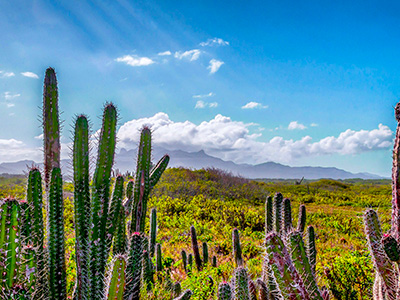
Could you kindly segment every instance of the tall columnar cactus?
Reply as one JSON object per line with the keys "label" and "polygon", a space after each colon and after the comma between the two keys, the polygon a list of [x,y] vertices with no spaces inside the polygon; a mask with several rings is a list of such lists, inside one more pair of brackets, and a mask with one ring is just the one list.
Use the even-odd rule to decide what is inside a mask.
{"label": "tall columnar cactus", "polygon": [[150,233],[149,238],[150,236],[149,245],[150,256],[153,257],[155,252],[156,239],[157,231],[157,215],[156,208],[152,208],[150,214]]}
{"label": "tall columnar cactus", "polygon": [[156,246],[156,270],[157,272],[161,272],[163,270],[162,255],[161,244],[157,243]]}
{"label": "tall columnar cactus", "polygon": [[147,291],[150,291],[152,288],[154,284],[154,267],[150,256],[148,251],[144,249],[143,254],[143,279],[144,283],[146,286]]}
{"label": "tall columnar cactus", "polygon": [[51,179],[49,189],[49,240],[48,244],[49,258],[49,283],[50,299],[59,300],[67,298],[66,287],[66,269],[65,256],[64,233],[64,218],[63,213],[64,209],[63,200],[63,189],[62,191],[63,184],[60,168],[54,167],[51,174]]}
{"label": "tall columnar cactus", "polygon": [[282,213],[282,206],[283,198],[282,194],[278,192],[278,193],[275,194],[273,201],[273,215],[274,217],[273,228],[275,232],[279,232],[281,231]]}
{"label": "tall columnar cactus", "polygon": [[127,267],[127,273],[130,278],[127,278],[127,282],[124,294],[124,299],[139,300],[140,295],[141,281],[142,272],[143,254],[143,242],[144,238],[143,234],[138,232],[134,232],[130,238],[129,255]]}
{"label": "tall columnar cactus", "polygon": [[205,242],[203,242],[203,248],[202,246],[203,254],[203,263],[204,265],[208,264],[209,259],[208,244]]}
{"label": "tall columnar cactus", "polygon": [[302,204],[301,206],[300,204],[299,211],[298,220],[297,231],[303,233],[305,229],[306,217],[306,209],[304,204]]}
{"label": "tall columnar cactus", "polygon": [[267,284],[260,278],[258,278],[256,282],[259,288],[259,300],[270,300],[270,293],[268,289]]}
{"label": "tall columnar cactus", "polygon": [[219,284],[218,291],[218,300],[231,300],[232,298],[232,290],[230,284],[227,282],[223,282]]}
{"label": "tall columnar cactus", "polygon": [[290,232],[292,229],[292,212],[291,203],[290,199],[286,198],[283,201],[283,205],[282,210],[283,214],[282,223],[281,227],[284,232]]}
{"label": "tall columnar cactus", "polygon": [[233,255],[235,264],[237,267],[242,266],[243,266],[244,262],[243,260],[241,247],[240,240],[239,232],[237,228],[234,228],[232,232],[232,241]]}
{"label": "tall columnar cactus", "polygon": [[273,219],[274,221],[273,214],[273,200],[271,196],[268,196],[266,200],[265,207],[265,230],[266,234],[267,234],[273,230]]}
{"label": "tall columnar cactus", "polygon": [[187,260],[188,260],[186,251],[184,249],[183,251],[182,249],[181,254],[183,265],[185,272],[187,272],[187,262],[188,264]]}
{"label": "tall columnar cactus", "polygon": [[107,241],[106,237],[107,231],[106,222],[107,224],[109,202],[111,170],[113,164],[116,141],[116,133],[117,111],[113,104],[107,104],[104,109],[102,126],[99,139],[97,163],[93,178],[91,206],[91,226],[88,263],[88,299],[101,299],[104,288],[104,283],[103,276],[105,272],[106,262],[108,254],[107,251]]}
{"label": "tall columnar cactus", "polygon": [[58,102],[58,94],[57,81],[55,71],[53,68],[47,68],[45,76],[43,94],[43,125],[44,147],[44,170],[46,187],[47,189],[50,182],[50,178],[53,167],[60,167],[60,128]]}
{"label": "tall columnar cactus", "polygon": [[251,279],[249,279],[248,284],[249,292],[250,296],[250,300],[257,300],[257,291],[254,281]]}
{"label": "tall columnar cactus", "polygon": [[124,291],[126,282],[126,274],[127,258],[123,255],[117,255],[114,259],[112,263],[112,268],[109,276],[106,283],[106,290],[105,295],[107,300],[123,300]]}
{"label": "tall columnar cactus", "polygon": [[200,255],[199,248],[198,244],[196,231],[194,226],[192,225],[190,228],[191,239],[192,247],[194,258],[198,271],[200,271],[202,268],[202,261]]}

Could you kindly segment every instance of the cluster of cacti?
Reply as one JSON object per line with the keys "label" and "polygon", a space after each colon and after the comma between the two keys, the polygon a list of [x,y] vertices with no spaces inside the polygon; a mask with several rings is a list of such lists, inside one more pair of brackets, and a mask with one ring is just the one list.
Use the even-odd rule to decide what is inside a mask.
{"label": "cluster of cacti", "polygon": [[383,234],[377,212],[369,208],[364,215],[365,230],[375,271],[375,280],[373,290],[373,299],[379,299],[396,300],[400,299],[400,283],[399,285],[400,276],[399,265],[400,261],[399,257],[400,253],[400,102],[395,106],[395,117],[398,123],[395,139],[393,154],[392,183],[392,209],[391,230],[387,234]]}
{"label": "cluster of cacti", "polygon": [[[102,126],[99,139],[97,162],[91,185],[89,171],[89,125],[85,115],[78,116],[75,123],[73,152],[75,229],[76,247],[75,252],[77,277],[73,299],[139,299],[142,277],[142,273],[150,274],[143,271],[143,258],[147,254],[143,250],[150,246],[149,252],[154,253],[156,222],[155,210],[152,214],[150,243],[143,233],[145,226],[148,199],[151,189],[155,186],[168,164],[169,158],[167,154],[151,169],[151,130],[146,127],[142,129],[137,161],[136,180],[127,182],[127,199],[124,203],[124,179],[121,175],[116,176],[112,197],[110,197],[110,187],[116,140],[117,111],[113,104],[107,104],[104,110]],[[58,95],[56,75],[53,69],[49,67],[46,71],[44,86],[43,111],[44,145],[44,174],[46,190],[46,222],[43,218],[42,201],[42,181],[40,171],[36,168],[32,168],[29,173],[26,201],[19,201],[12,199],[0,200],[0,297],[12,299],[66,299],[66,268],[64,243],[63,184],[60,166],[60,136],[58,110]],[[107,268],[107,262],[112,248],[114,257],[112,264]],[[127,234],[126,217],[130,217],[132,221]],[[44,228],[47,224],[47,240],[45,240]],[[109,275],[106,281],[107,269]]]}
{"label": "cluster of cacti", "polygon": [[233,299],[238,300],[309,299],[315,299],[324,300],[329,299],[329,293],[324,286],[321,290],[317,284],[315,269],[316,259],[315,239],[314,228],[309,226],[305,237],[306,243],[303,239],[306,219],[305,205],[300,205],[297,229],[293,227],[291,203],[290,199],[283,199],[282,194],[278,193],[273,198],[268,196],[265,206],[265,229],[266,233],[265,246],[265,254],[261,277],[254,282],[249,276],[245,268],[240,241],[239,231],[235,228],[232,233],[233,260],[236,267],[231,283],[224,282],[219,285],[218,292],[218,299],[223,300]]}

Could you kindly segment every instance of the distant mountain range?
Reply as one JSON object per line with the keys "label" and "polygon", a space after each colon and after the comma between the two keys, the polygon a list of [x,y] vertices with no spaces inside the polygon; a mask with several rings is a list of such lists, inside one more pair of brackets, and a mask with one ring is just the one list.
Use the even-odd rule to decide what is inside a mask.
{"label": "distant mountain range", "polygon": [[[341,179],[359,178],[362,179],[380,179],[385,178],[380,176],[368,173],[353,173],[340,169],[332,167],[312,167],[308,166],[300,167],[292,167],[272,162],[268,162],[256,165],[244,164],[237,164],[231,161],[227,161],[208,155],[203,151],[195,152],[187,152],[179,150],[170,151],[160,148],[154,148],[153,153],[154,163],[166,153],[170,155],[170,160],[169,167],[181,167],[193,169],[210,168],[218,168],[246,178],[296,179],[304,178],[307,179],[318,179],[322,178]],[[124,173],[127,171],[133,172],[136,167],[136,160],[137,150],[131,150],[121,149],[115,159],[114,169]],[[0,164],[0,174],[4,173],[13,174],[22,174],[27,171],[29,167],[36,163],[29,160],[22,161]],[[62,170],[68,170],[66,175],[70,175],[71,165],[71,160],[62,160]]]}

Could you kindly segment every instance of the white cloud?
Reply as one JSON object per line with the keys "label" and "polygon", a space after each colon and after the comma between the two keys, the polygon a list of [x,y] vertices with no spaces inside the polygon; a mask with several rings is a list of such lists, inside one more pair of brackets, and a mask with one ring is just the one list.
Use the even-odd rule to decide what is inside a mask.
{"label": "white cloud", "polygon": [[[37,160],[39,161],[42,155],[42,151],[38,148],[30,148],[26,146],[24,142],[14,139],[0,139],[0,154],[1,162],[7,162],[18,161],[26,159]],[[11,117],[14,114],[10,114]]]}
{"label": "white cloud", "polygon": [[182,53],[183,52],[175,52],[175,58],[180,59],[187,59],[191,61],[195,61],[196,60],[200,57],[201,51],[197,49],[192,49],[194,50],[189,50]]}
{"label": "white cloud", "polygon": [[32,72],[23,72],[20,74],[26,77],[37,79],[40,77],[36,74]]}
{"label": "white cloud", "polygon": [[191,97],[196,98],[202,98],[211,97],[215,96],[215,93],[211,92],[210,93],[201,95],[194,95]]}
{"label": "white cloud", "polygon": [[158,53],[159,56],[168,56],[172,55],[171,51],[166,51]]}
{"label": "white cloud", "polygon": [[218,107],[218,103],[216,102],[212,102],[210,103],[202,101],[203,100],[198,100],[196,103],[195,108],[198,109],[206,108],[207,107],[214,108]]}
{"label": "white cloud", "polygon": [[317,127],[319,125],[315,123],[311,123],[310,126],[313,127]]}
{"label": "white cloud", "polygon": [[15,107],[14,106],[16,105],[13,103],[8,103],[6,104],[7,108]]}
{"label": "white cloud", "polygon": [[293,121],[291,122],[290,122],[288,126],[288,130],[294,130],[298,129],[299,130],[303,130],[307,128],[306,126],[300,123],[297,122],[299,121]]}
{"label": "white cloud", "polygon": [[0,71],[0,77],[2,78],[11,77],[15,76],[15,73],[11,72],[8,72]]}
{"label": "white cloud", "polygon": [[210,65],[206,68],[209,69],[210,69],[210,74],[212,74],[216,73],[219,69],[224,63],[225,62],[214,59],[211,59],[210,61]]}
{"label": "white cloud", "polygon": [[123,62],[129,65],[134,67],[143,66],[147,66],[152,64],[155,63],[153,60],[147,57],[141,57],[129,55],[125,55],[114,60],[118,62]]}
{"label": "white cloud", "polygon": [[218,38],[212,38],[214,39],[209,39],[205,42],[201,42],[200,45],[201,46],[212,46],[216,45],[223,46],[228,46],[229,44],[229,42],[222,40],[224,39]]}
{"label": "white cloud", "polygon": [[240,108],[245,109],[264,109],[268,108],[268,105],[262,105],[261,103],[250,101],[252,102],[249,102]]}
{"label": "white cloud", "polygon": [[6,100],[10,100],[15,98],[20,97],[20,94],[12,94],[11,92],[7,91],[6,93],[5,91],[3,95]]}
{"label": "white cloud", "polygon": [[118,137],[120,141],[119,147],[129,149],[137,148],[140,130],[144,124],[150,126],[153,132],[153,141],[156,146],[160,146],[170,150],[182,150],[191,152],[203,150],[210,155],[226,160],[231,160],[237,163],[262,163],[268,161],[273,161],[283,163],[288,163],[303,157],[312,157],[322,155],[339,154],[343,155],[354,154],[383,149],[388,149],[392,144],[392,131],[386,126],[379,124],[378,129],[354,131],[349,129],[335,137],[333,136],[324,138],[319,141],[314,142],[310,136],[306,136],[298,140],[287,139],[277,136],[265,142],[256,140],[263,135],[259,133],[253,135],[248,128],[256,124],[239,122],[218,114],[212,120],[203,122],[198,125],[189,121],[181,122],[175,122],[169,119],[168,115],[164,113],[158,113],[152,117],[129,121],[122,125],[118,132]]}

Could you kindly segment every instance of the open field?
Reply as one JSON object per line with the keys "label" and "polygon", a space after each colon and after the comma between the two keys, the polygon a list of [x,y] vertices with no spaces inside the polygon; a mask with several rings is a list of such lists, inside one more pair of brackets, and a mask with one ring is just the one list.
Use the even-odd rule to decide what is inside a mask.
{"label": "open field", "polygon": [[[166,170],[158,184],[152,192],[149,206],[157,208],[159,233],[156,240],[162,244],[164,266],[171,272],[173,280],[181,280],[183,289],[190,288],[194,293],[192,299],[208,299],[215,295],[215,288],[220,281],[230,279],[233,269],[231,234],[234,227],[239,229],[246,265],[254,280],[260,276],[263,257],[264,219],[264,208],[266,196],[280,192],[292,201],[294,222],[297,222],[298,206],[304,202],[307,209],[307,225],[315,225],[317,237],[317,271],[320,283],[328,286],[338,299],[370,299],[373,282],[373,268],[364,234],[362,215],[366,207],[373,207],[379,210],[384,232],[388,230],[390,225],[391,189],[389,180],[356,180],[336,181],[330,180],[308,181],[296,186],[292,180],[273,181],[251,181],[235,177],[215,169],[193,171],[175,168]],[[207,241],[211,257],[216,254],[218,261],[218,268],[209,267],[193,276],[188,276],[183,270],[180,253],[182,249],[191,252],[189,227],[195,225],[200,243]],[[72,293],[75,276],[72,184],[64,183],[65,209],[64,213],[66,230],[68,291]],[[26,179],[22,176],[0,176],[0,197],[11,195],[23,200]],[[152,299],[169,299],[170,295],[160,284],[155,287]],[[215,285],[210,285],[208,275],[212,276]]]}

